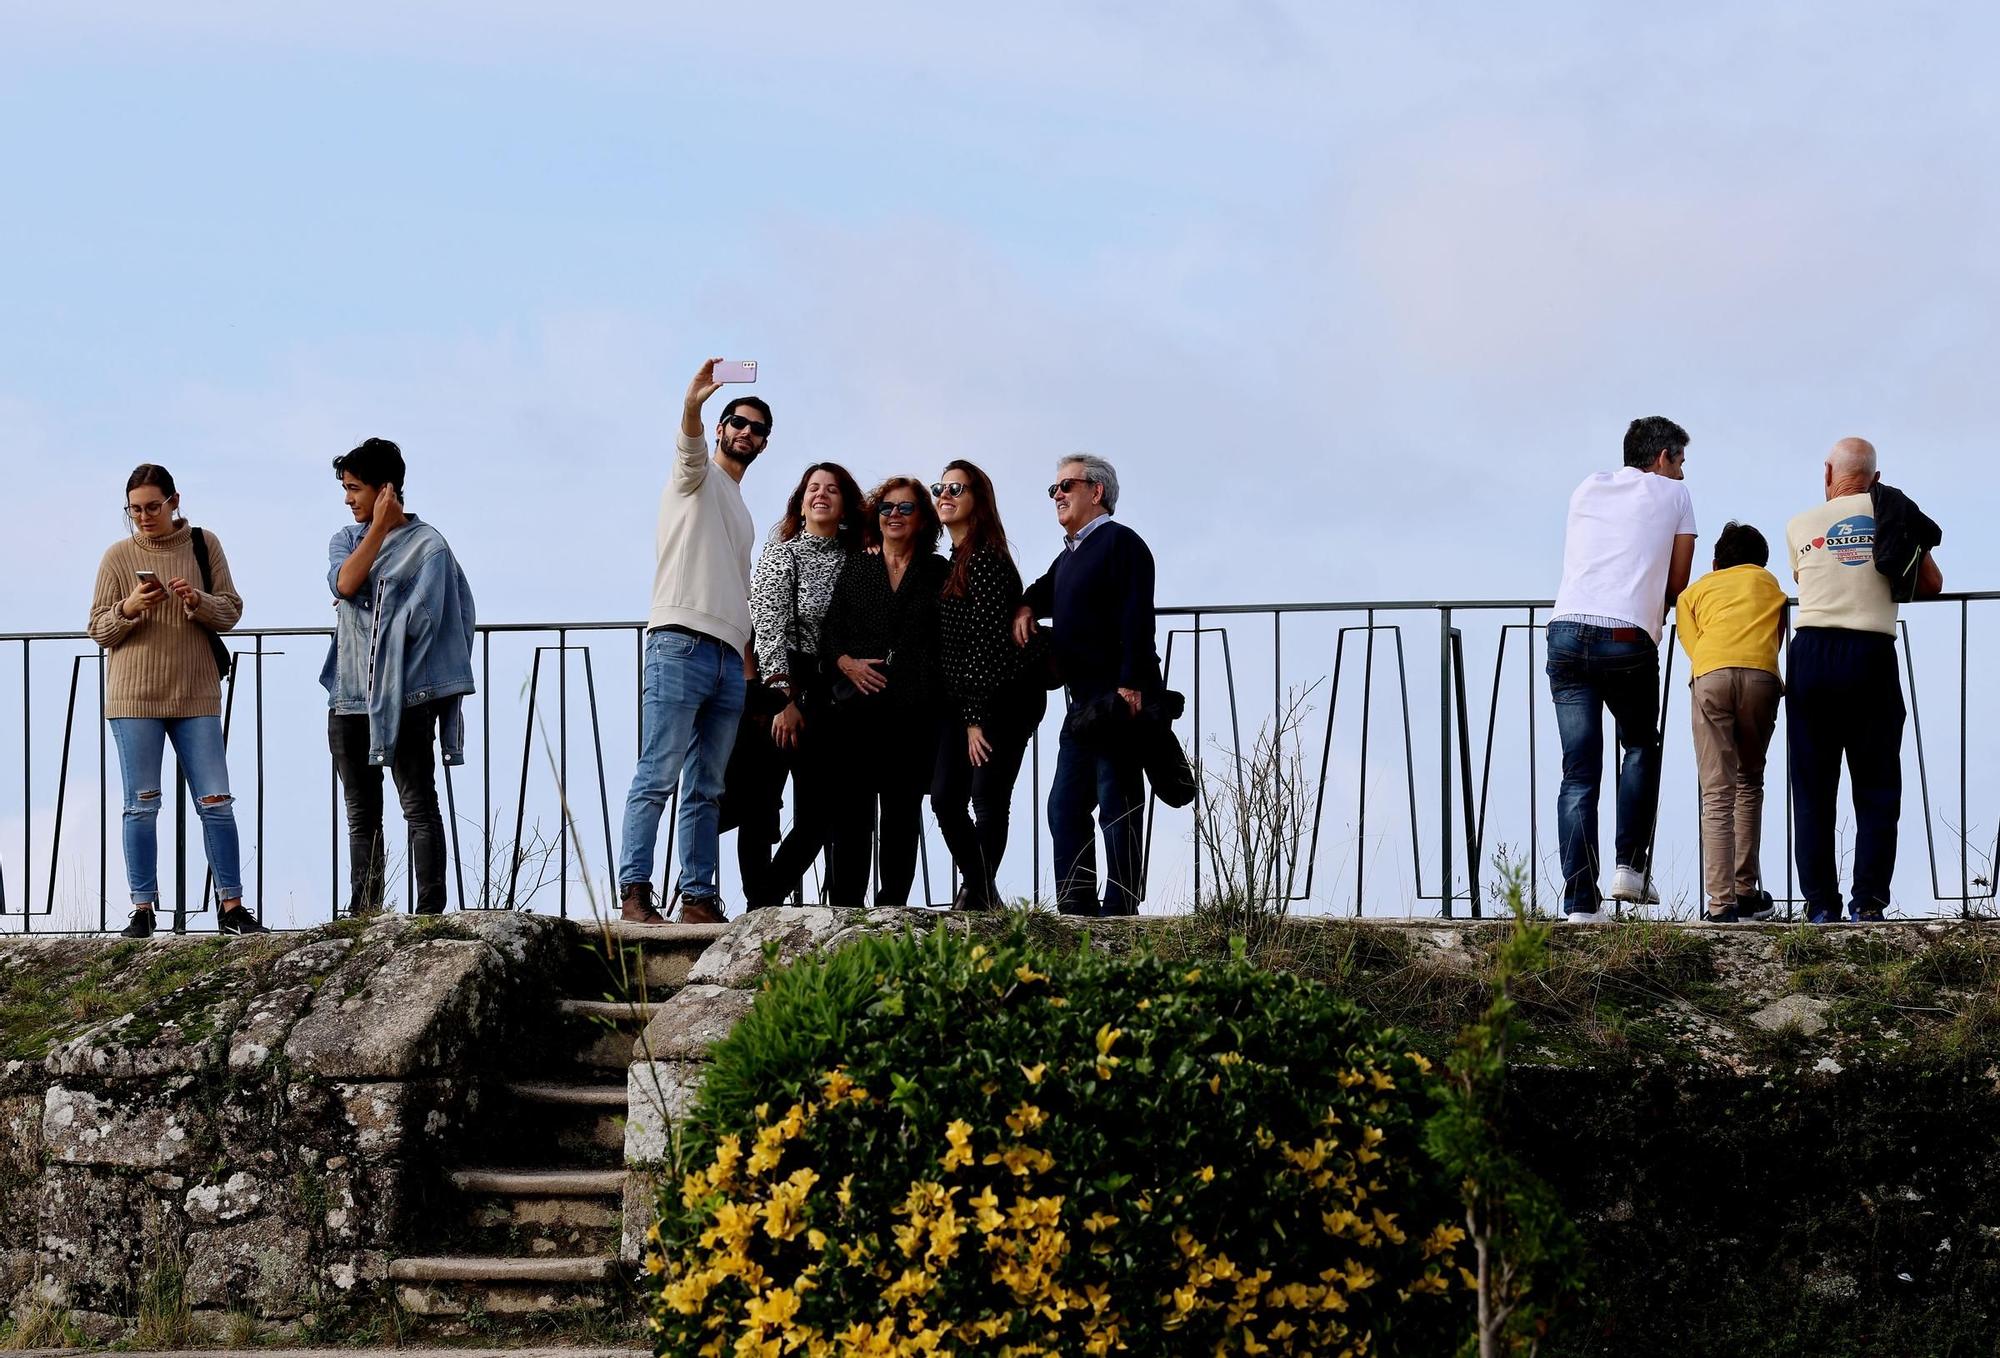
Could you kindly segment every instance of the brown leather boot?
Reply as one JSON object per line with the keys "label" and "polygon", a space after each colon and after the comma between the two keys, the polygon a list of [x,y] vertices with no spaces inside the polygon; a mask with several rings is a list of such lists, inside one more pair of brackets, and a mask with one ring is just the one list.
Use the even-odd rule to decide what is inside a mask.
{"label": "brown leather boot", "polygon": [[623,922],[650,924],[662,924],[666,922],[663,916],[652,905],[653,890],[649,882],[629,883],[623,888],[620,917]]}
{"label": "brown leather boot", "polygon": [[722,909],[720,899],[715,897],[687,895],[679,898],[679,922],[685,924],[724,924],[728,920]]}

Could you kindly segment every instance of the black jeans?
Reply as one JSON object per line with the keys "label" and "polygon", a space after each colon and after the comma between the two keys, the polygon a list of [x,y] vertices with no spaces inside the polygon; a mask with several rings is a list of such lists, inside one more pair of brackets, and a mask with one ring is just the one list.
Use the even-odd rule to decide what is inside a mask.
{"label": "black jeans", "polygon": [[968,758],[966,725],[953,714],[942,719],[931,796],[933,815],[972,905],[992,905],[999,898],[996,880],[1007,846],[1012,795],[1030,741],[1047,705],[1043,691],[1024,688],[1004,701],[982,730],[992,750],[985,764],[975,768]]}
{"label": "black jeans", "polygon": [[[445,831],[436,791],[433,746],[440,704],[424,704],[404,709],[390,767],[408,829],[409,853],[416,880],[416,914],[442,914],[447,904],[445,876]],[[329,745],[342,788],[347,813],[351,883],[349,914],[360,915],[379,909],[385,901],[385,850],[383,820],[383,768],[369,763],[369,724],[367,716],[329,714]]]}
{"label": "black jeans", "polygon": [[1792,639],[1786,678],[1787,737],[1799,882],[1809,916],[1840,918],[1842,907],[1836,852],[1839,784],[1843,755],[1849,772],[1855,823],[1852,900],[1855,911],[1888,905],[1896,856],[1902,780],[1900,745],[1906,714],[1892,635],[1828,628],[1803,628]]}
{"label": "black jeans", "polygon": [[[792,785],[792,823],[773,853],[767,853],[768,840],[739,831],[738,854],[747,907],[787,904],[799,891],[804,872],[823,851],[829,851],[836,801],[841,794],[839,746],[829,717],[817,711],[807,719],[796,746],[786,751],[772,747],[772,762],[763,773],[755,796],[761,805],[745,808],[743,825],[773,824],[786,776]],[[862,902],[836,899],[830,893],[833,864],[829,861],[828,901],[845,906]],[[767,718],[763,739],[770,741]]]}

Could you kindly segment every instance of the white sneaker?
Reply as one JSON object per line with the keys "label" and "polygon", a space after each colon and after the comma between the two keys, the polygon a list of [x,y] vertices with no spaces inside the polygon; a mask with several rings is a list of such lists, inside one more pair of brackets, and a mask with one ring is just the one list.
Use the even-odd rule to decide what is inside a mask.
{"label": "white sneaker", "polygon": [[1593,910],[1566,912],[1561,918],[1567,925],[1593,925],[1613,921],[1612,912],[1601,907]]}
{"label": "white sneaker", "polygon": [[1649,883],[1640,871],[1621,865],[1615,868],[1609,895],[1612,900],[1629,903],[1658,904],[1661,899],[1655,886]]}

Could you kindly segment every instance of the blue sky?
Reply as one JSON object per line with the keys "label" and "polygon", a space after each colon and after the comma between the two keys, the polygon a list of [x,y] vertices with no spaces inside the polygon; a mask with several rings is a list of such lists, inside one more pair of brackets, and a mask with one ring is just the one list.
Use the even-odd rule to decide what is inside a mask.
{"label": "blue sky", "polygon": [[13,513],[0,545],[7,630],[78,628],[128,469],[142,459],[173,468],[192,514],[226,542],[254,625],[323,622],[323,543],[344,517],[327,460],[371,434],[404,444],[413,508],[445,529],[473,576],[484,621],[639,616],[650,588],[653,508],[687,374],[708,353],[759,359],[779,431],[745,489],[764,523],[805,460],[834,456],[869,480],[970,455],[995,473],[1021,559],[1039,566],[1058,536],[1040,493],[1058,453],[1085,447],[1120,465],[1127,518],[1159,547],[1162,602],[1548,595],[1556,583],[1564,498],[1583,473],[1612,462],[1630,417],[1665,412],[1693,431],[1689,478],[1704,533],[1744,516],[1771,534],[1815,496],[1825,447],[1859,433],[1947,528],[1943,564],[1954,587],[1989,586],[1973,487],[1986,484],[2000,350],[1999,116],[1989,68],[2000,21],[1974,5],[1733,4],[1729,6],[1139,4],[728,6],[203,3],[0,6],[0,434]]}

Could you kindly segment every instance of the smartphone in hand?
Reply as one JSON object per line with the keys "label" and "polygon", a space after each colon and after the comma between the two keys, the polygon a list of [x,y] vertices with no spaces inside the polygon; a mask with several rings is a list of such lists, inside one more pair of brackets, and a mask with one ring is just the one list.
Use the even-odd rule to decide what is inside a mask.
{"label": "smartphone in hand", "polygon": [[713,371],[713,380],[719,383],[754,383],[757,379],[757,362],[753,360],[719,360],[715,365]]}
{"label": "smartphone in hand", "polygon": [[143,585],[157,585],[159,582],[155,571],[148,569],[140,569],[135,571],[136,578]]}

